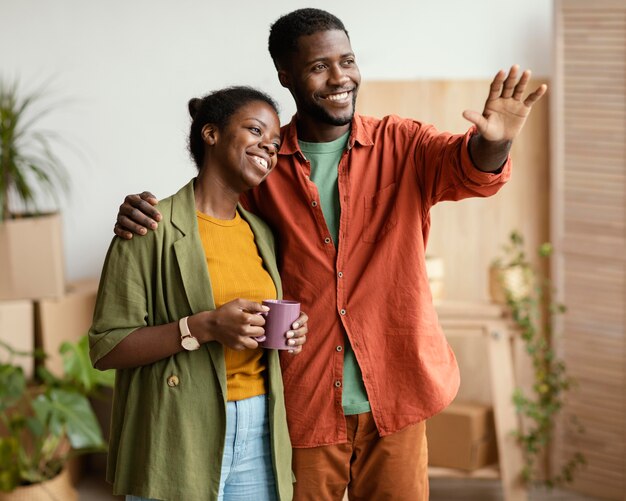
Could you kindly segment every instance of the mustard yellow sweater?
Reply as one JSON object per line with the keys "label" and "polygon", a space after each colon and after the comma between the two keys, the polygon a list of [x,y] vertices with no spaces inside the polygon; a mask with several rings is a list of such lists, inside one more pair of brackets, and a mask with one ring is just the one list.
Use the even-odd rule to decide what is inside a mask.
{"label": "mustard yellow sweater", "polygon": [[[233,220],[219,220],[197,211],[200,237],[205,254],[215,302],[217,308],[234,299],[239,298],[260,302],[264,299],[276,298],[276,289],[270,276],[264,268],[255,243],[253,234],[247,222],[240,217],[238,212]],[[264,372],[266,367],[262,348],[251,350],[238,351],[224,347],[227,381],[227,397],[230,402],[266,393]]]}

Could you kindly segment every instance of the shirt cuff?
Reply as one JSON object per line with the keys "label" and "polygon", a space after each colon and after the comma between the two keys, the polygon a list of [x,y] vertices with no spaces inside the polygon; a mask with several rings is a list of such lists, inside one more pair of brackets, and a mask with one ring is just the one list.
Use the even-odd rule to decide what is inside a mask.
{"label": "shirt cuff", "polygon": [[463,171],[470,180],[480,185],[487,185],[499,183],[506,181],[510,178],[511,172],[511,158],[509,153],[505,162],[498,170],[491,172],[486,172],[479,169],[472,160],[469,153],[469,142],[472,136],[478,132],[474,125],[466,132],[463,143],[461,154]]}

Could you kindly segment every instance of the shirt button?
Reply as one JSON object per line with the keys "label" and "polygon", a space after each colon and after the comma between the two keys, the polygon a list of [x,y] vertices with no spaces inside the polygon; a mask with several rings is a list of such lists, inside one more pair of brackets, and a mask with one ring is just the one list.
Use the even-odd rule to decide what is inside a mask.
{"label": "shirt button", "polygon": [[338,345],[337,347],[336,345],[336,350],[337,352],[341,352],[343,349],[344,348],[340,345]]}
{"label": "shirt button", "polygon": [[317,201],[313,200],[311,203],[311,204],[313,207],[317,207],[318,204]]}
{"label": "shirt button", "polygon": [[325,243],[327,244],[331,243],[331,239],[328,237],[327,236],[324,240]]}
{"label": "shirt button", "polygon": [[346,314],[346,310],[345,309],[341,309],[340,312],[341,315],[345,315]]}
{"label": "shirt button", "polygon": [[336,380],[334,384],[337,388],[341,387],[342,384],[340,380]]}
{"label": "shirt button", "polygon": [[171,375],[167,380],[167,382],[168,386],[172,387],[176,387],[179,383],[179,378],[175,375]]}
{"label": "shirt button", "polygon": [[338,272],[338,277],[341,278],[343,277],[343,272],[339,271],[341,272]]}

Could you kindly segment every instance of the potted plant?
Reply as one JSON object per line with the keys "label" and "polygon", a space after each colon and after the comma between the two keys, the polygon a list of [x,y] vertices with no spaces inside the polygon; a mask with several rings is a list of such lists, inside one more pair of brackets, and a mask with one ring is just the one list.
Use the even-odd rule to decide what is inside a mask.
{"label": "potted plant", "polygon": [[69,480],[66,467],[70,458],[85,453],[105,450],[106,446],[99,425],[87,397],[96,394],[103,388],[113,386],[114,371],[101,372],[92,368],[88,355],[87,337],[85,336],[77,343],[64,343],[60,348],[64,361],[64,376],[58,379],[42,367],[38,369],[38,381],[30,383],[25,378],[21,367],[13,361],[19,356],[32,356],[32,353],[18,353],[1,341],[0,347],[8,353],[8,360],[0,363],[0,501],[7,501],[18,495],[20,499],[62,499],[66,501],[77,500],[77,495]]}
{"label": "potted plant", "polygon": [[514,299],[520,299],[526,296],[530,293],[533,272],[530,264],[526,259],[523,247],[523,240],[520,234],[514,231],[510,234],[509,243],[503,246],[504,254],[492,262],[489,271],[489,291],[492,301],[501,304],[507,304],[507,297],[509,296]]}
{"label": "potted plant", "polygon": [[63,262],[60,218],[55,210],[47,214],[41,212],[40,202],[45,195],[51,197],[57,210],[61,196],[67,193],[68,187],[67,171],[53,149],[59,142],[59,137],[53,132],[40,128],[39,124],[55,107],[43,99],[44,93],[40,90],[22,95],[17,84],[0,80],[0,273],[4,278],[0,283],[0,299],[34,299],[40,297],[57,297],[63,293]]}
{"label": "potted plant", "polygon": [[[530,393],[517,388],[512,396],[518,414],[522,419],[522,425],[516,436],[525,460],[522,477],[526,483],[549,488],[572,481],[575,473],[586,461],[581,453],[574,453],[556,472],[551,468],[548,452],[553,440],[555,423],[566,397],[574,382],[567,372],[564,362],[558,358],[552,346],[554,334],[555,317],[565,312],[565,306],[554,301],[551,279],[533,266],[525,254],[523,237],[515,231],[510,234],[509,243],[504,247],[505,255],[494,263],[491,270],[493,284],[491,292],[502,296],[518,329],[526,351],[532,364],[533,374],[532,389]],[[548,259],[552,252],[551,243],[544,243],[538,247],[539,258]],[[574,416],[572,420],[574,433],[583,433]]]}

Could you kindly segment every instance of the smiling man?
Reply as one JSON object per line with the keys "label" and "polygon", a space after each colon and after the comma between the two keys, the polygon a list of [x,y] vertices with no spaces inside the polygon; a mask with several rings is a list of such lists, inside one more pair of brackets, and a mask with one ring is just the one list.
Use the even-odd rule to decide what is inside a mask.
{"label": "smiling man", "polygon": [[[294,450],[295,500],[341,500],[347,487],[351,500],[428,500],[427,453],[424,421],[446,407],[456,395],[459,383],[458,365],[441,329],[432,303],[425,264],[425,250],[429,234],[431,206],[441,201],[494,195],[509,178],[512,166],[507,153],[535,103],[547,91],[544,85],[523,98],[531,72],[520,73],[516,66],[494,77],[483,112],[465,111],[462,115],[474,125],[464,134],[454,136],[417,121],[390,116],[381,119],[362,116],[354,111],[360,75],[347,31],[340,19],[320,9],[297,9],[272,24],[268,46],[282,85],[290,91],[297,105],[297,113],[283,129],[278,166],[264,184],[247,193],[246,206],[266,220],[276,233],[285,297],[299,300],[311,319],[307,345],[298,357],[281,356],[289,430]],[[159,217],[153,195],[128,196],[119,213],[115,232],[126,239],[155,225]]]}

